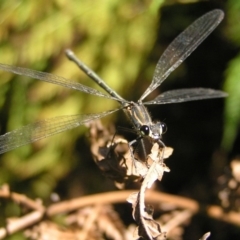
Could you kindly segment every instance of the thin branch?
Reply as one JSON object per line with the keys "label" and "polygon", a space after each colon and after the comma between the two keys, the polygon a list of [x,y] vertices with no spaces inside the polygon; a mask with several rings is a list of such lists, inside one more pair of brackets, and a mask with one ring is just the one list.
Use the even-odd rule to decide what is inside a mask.
{"label": "thin branch", "polygon": [[207,214],[208,216],[225,222],[239,226],[240,226],[240,213],[238,212],[231,211],[229,212],[224,212],[224,209],[222,207],[216,206],[212,205],[214,206],[208,206],[207,209]]}
{"label": "thin branch", "polygon": [[6,228],[0,228],[0,239],[2,239],[9,235],[33,225],[34,224],[38,222],[43,218],[44,212],[42,211],[37,210],[25,215],[25,216],[19,218],[15,220],[10,221],[7,225]]}
{"label": "thin branch", "polygon": [[193,216],[193,212],[188,209],[182,211],[177,214],[165,224],[163,225],[162,226],[163,231],[168,232],[168,233],[172,230],[178,226],[183,225],[181,224],[185,222]]}

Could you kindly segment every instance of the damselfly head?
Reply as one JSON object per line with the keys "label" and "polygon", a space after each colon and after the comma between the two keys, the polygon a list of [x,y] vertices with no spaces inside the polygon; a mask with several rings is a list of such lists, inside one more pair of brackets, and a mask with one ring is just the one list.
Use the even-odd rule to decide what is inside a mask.
{"label": "damselfly head", "polygon": [[150,125],[143,125],[140,127],[140,131],[142,135],[143,136],[147,136],[153,139],[153,140],[157,140],[161,138],[161,135],[165,133],[167,130],[167,125],[163,122],[155,122]]}

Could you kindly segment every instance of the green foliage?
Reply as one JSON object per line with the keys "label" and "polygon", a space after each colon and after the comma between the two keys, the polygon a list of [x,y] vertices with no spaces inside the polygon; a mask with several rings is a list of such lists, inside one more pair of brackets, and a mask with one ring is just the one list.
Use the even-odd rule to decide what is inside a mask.
{"label": "green foliage", "polygon": [[239,69],[240,63],[240,56],[238,56],[230,62],[228,68],[226,72],[226,80],[224,88],[225,91],[229,93],[229,95],[225,102],[225,124],[223,140],[223,145],[225,149],[230,150],[232,146],[236,136],[239,128],[240,118],[240,110],[239,112],[240,104],[240,73]]}
{"label": "green foliage", "polygon": [[[79,1],[53,0],[47,2],[42,0],[38,1],[0,1],[0,21],[1,25],[0,32],[0,62],[49,72],[71,79],[81,80],[81,83],[95,87],[94,83],[90,83],[89,79],[72,63],[66,59],[64,52],[65,48],[70,48],[86,63],[104,79],[118,92],[127,96],[142,64],[151,50],[157,34],[157,15],[162,1],[125,1],[112,0],[96,1],[83,0]],[[9,131],[41,119],[70,114],[98,112],[114,108],[117,103],[70,90],[43,82],[0,72],[0,101],[2,120],[2,127]],[[5,154],[1,157],[0,184],[7,182],[11,185],[17,182],[20,187],[23,183],[29,194],[43,198],[47,198],[60,179],[64,178],[78,161],[73,153],[75,141],[83,131],[84,127],[75,130],[67,132],[41,141],[25,147],[20,148]]]}
{"label": "green foliage", "polygon": [[[239,112],[240,106],[240,55],[238,54],[234,59],[229,62],[228,67],[226,71],[226,78],[224,88],[225,91],[228,92],[229,96],[226,100],[225,105],[225,120],[224,133],[222,145],[226,150],[230,151],[237,135],[239,129],[240,119],[240,110]],[[240,27],[238,23],[240,16],[240,5],[239,1],[230,0],[228,3],[228,14],[227,12],[228,19],[228,23],[226,31],[228,37],[235,45],[240,46]]]}

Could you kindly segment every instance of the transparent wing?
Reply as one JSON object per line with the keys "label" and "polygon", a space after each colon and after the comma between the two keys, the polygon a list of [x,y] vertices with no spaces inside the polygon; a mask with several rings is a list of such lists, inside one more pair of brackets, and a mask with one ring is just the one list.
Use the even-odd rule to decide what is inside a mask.
{"label": "transparent wing", "polygon": [[65,78],[52,74],[34,70],[4,64],[0,63],[0,69],[4,71],[11,72],[16,74],[25,76],[37,79],[43,81],[63,86],[67,88],[73,89],[90,94],[97,96],[103,97],[105,98],[117,100],[117,99],[92,88],[88,87],[77,82],[71,81]]}
{"label": "transparent wing", "polygon": [[108,111],[100,113],[84,115],[74,115],[60,116],[37,122],[25,126],[0,136],[0,154],[11,150],[24,145],[31,143],[58,133],[80,126],[90,121],[104,117],[114,112],[119,110],[120,108]]}
{"label": "transparent wing", "polygon": [[204,88],[191,88],[187,89],[184,89],[172,90],[165,92],[161,94],[151,101],[145,102],[144,101],[144,105],[158,104],[162,104],[177,103],[190,101],[208,99],[215,98],[219,98],[228,96],[228,94],[222,91]]}
{"label": "transparent wing", "polygon": [[186,29],[176,38],[173,41],[164,52],[160,58],[156,66],[152,81],[150,85],[141,97],[140,100],[141,101],[149,94],[154,90],[167,78],[169,74],[181,64],[198,46],[202,42],[218,25],[222,20],[225,14],[220,10],[214,10],[209,12],[198,19],[193,23]]}

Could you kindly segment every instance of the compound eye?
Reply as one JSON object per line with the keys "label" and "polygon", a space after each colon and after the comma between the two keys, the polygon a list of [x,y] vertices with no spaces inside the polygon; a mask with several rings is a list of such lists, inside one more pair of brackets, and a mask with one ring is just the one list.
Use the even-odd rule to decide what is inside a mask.
{"label": "compound eye", "polygon": [[149,126],[145,125],[141,126],[140,130],[142,134],[148,136],[150,131]]}
{"label": "compound eye", "polygon": [[161,122],[160,125],[162,130],[162,134],[166,133],[167,129],[167,125],[163,122]]}

